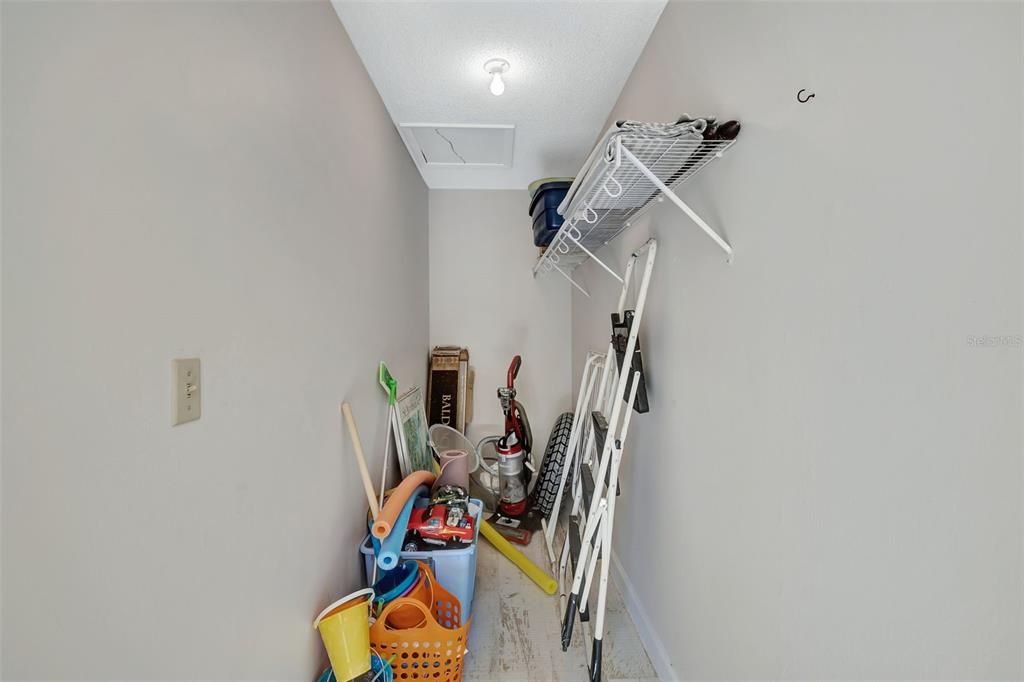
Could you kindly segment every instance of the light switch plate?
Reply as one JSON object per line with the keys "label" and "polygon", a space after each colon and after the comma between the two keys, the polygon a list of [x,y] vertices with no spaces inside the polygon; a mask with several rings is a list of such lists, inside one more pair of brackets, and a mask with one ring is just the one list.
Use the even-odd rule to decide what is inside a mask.
{"label": "light switch plate", "polygon": [[172,364],[172,425],[177,425],[198,419],[201,414],[201,399],[200,362],[199,358],[188,358],[184,359],[173,359]]}

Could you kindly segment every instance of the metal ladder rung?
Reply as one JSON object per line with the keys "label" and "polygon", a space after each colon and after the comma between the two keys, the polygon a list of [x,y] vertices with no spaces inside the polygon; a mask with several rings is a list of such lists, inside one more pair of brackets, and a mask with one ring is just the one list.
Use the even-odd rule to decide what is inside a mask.
{"label": "metal ladder rung", "polygon": [[595,490],[595,483],[590,466],[583,464],[581,466],[581,476],[583,504],[580,510],[590,510]]}
{"label": "metal ladder rung", "polygon": [[598,410],[594,410],[591,415],[592,419],[595,438],[596,450],[598,453],[603,452],[609,427],[607,420],[603,414]]}
{"label": "metal ladder rung", "polygon": [[[598,410],[594,410],[591,415],[595,437],[595,443],[597,448],[597,452],[603,452],[609,428],[607,420],[603,414]],[[593,493],[594,485],[593,478],[591,475],[590,482],[590,497],[587,497],[586,484],[584,486],[584,498],[588,507]],[[610,467],[606,472],[605,481],[605,487],[610,486],[611,474]],[[616,496],[621,495],[621,485],[616,485]]]}
{"label": "metal ladder rung", "polygon": [[[570,562],[574,572],[577,566],[581,548],[581,540],[582,532],[579,526],[574,520],[570,520],[568,532],[568,540],[570,543]],[[589,603],[589,599],[580,617],[581,622],[586,622],[590,620]]]}

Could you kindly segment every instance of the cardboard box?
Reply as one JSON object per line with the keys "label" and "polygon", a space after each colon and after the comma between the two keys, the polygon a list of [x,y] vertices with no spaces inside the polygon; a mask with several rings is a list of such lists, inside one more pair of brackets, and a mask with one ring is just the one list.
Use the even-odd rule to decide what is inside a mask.
{"label": "cardboard box", "polygon": [[469,354],[468,349],[452,346],[437,346],[431,353],[429,365],[427,415],[429,425],[444,424],[464,434],[466,425],[471,421],[471,408],[472,378],[469,366]]}

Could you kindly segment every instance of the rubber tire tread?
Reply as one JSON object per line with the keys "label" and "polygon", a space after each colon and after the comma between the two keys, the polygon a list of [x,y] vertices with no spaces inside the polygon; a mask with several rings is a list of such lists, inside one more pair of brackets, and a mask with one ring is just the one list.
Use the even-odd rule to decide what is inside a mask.
{"label": "rubber tire tread", "polygon": [[[530,509],[536,514],[547,517],[552,510],[561,480],[562,470],[568,449],[573,420],[573,412],[565,412],[556,419],[548,441],[538,477],[530,496]],[[570,496],[563,493],[562,502],[563,507]],[[572,480],[571,471],[567,483]]]}

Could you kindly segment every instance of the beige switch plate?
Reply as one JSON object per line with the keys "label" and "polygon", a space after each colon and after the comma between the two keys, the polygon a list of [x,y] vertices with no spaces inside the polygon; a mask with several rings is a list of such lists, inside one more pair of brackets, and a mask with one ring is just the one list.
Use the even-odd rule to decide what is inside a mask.
{"label": "beige switch plate", "polygon": [[177,425],[198,419],[201,414],[201,399],[200,362],[199,358],[188,358],[184,359],[173,359],[172,364],[172,425]]}

